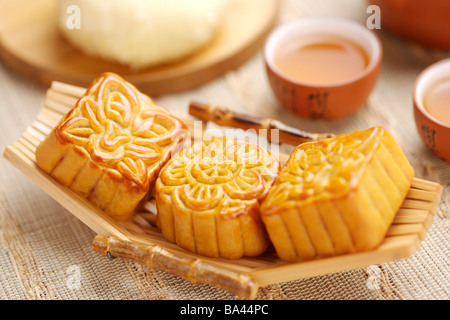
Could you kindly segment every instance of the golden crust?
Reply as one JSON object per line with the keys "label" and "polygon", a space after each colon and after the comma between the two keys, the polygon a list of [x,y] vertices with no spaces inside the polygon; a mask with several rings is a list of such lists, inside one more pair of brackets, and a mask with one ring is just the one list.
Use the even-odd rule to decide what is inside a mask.
{"label": "golden crust", "polygon": [[414,172],[402,151],[393,138],[381,126],[362,131],[357,131],[347,135],[341,135],[320,141],[301,144],[293,151],[287,163],[280,172],[276,182],[261,206],[261,215],[274,246],[281,258],[288,261],[296,261],[305,260],[320,256],[329,256],[373,249],[381,242],[410,187]]}
{"label": "golden crust", "polygon": [[38,147],[36,151],[36,162],[46,172],[66,186],[87,198],[117,220],[126,220],[133,214],[136,207],[152,187],[160,169],[168,160],[186,134],[184,124],[164,109],[158,106],[147,96],[141,93],[132,85],[114,73],[104,73],[97,78],[75,105]]}
{"label": "golden crust", "polygon": [[276,177],[279,169],[279,163],[268,151],[257,145],[233,139],[217,138],[211,140],[195,142],[190,148],[180,150],[166,165],[161,171],[155,187],[155,194],[158,210],[157,223],[166,239],[190,251],[208,256],[235,259],[244,256],[254,256],[262,253],[267,249],[268,241],[259,213],[260,204],[267,194]]}

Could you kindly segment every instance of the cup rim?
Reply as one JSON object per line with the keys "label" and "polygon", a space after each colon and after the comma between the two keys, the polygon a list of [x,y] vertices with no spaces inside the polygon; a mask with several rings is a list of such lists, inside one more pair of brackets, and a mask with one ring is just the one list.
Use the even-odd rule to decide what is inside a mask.
{"label": "cup rim", "polygon": [[[309,16],[296,19],[292,21],[281,24],[271,32],[266,40],[263,51],[265,61],[269,68],[281,78],[298,85],[321,88],[337,87],[353,83],[365,77],[373,71],[382,59],[383,51],[381,41],[377,35],[356,21],[341,17],[329,16]],[[299,28],[306,23],[328,24],[341,24],[358,31],[367,36],[367,39],[372,48],[371,52],[365,51],[369,54],[370,60],[364,70],[353,77],[342,81],[323,84],[310,83],[305,81],[300,81],[281,72],[275,65],[273,57],[275,52],[278,47],[275,42],[286,33]],[[339,33],[340,36],[353,41],[354,43],[361,44],[360,41],[356,41]],[[337,34],[335,29],[331,28],[327,28],[331,34]],[[313,34],[319,33],[313,29],[307,32]],[[320,32],[321,35],[326,32]]]}
{"label": "cup rim", "polygon": [[[445,124],[438,119],[432,116],[425,108],[423,104],[423,100],[425,92],[429,89],[432,84],[446,78],[450,78],[450,58],[446,58],[433,63],[420,72],[416,79],[414,83],[413,90],[413,99],[415,108],[419,110],[424,116],[432,122],[440,126],[450,129],[450,125]],[[444,73],[431,79],[427,79],[427,76],[432,77],[433,72],[437,72],[441,69],[442,65],[448,65],[448,71],[446,74]],[[421,88],[418,86],[426,86],[427,83],[428,86],[420,91]],[[418,94],[422,92],[422,96]]]}

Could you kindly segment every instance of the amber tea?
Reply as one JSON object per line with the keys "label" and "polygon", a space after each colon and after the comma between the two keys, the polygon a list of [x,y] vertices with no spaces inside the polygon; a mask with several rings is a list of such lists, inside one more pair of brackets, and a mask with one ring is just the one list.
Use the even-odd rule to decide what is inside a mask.
{"label": "amber tea", "polygon": [[424,104],[425,108],[430,115],[434,118],[446,125],[450,126],[450,77],[440,81],[430,88],[424,97]]}
{"label": "amber tea", "polygon": [[292,42],[281,49],[275,56],[275,63],[281,72],[290,77],[300,82],[323,85],[333,84],[347,81],[355,77],[359,74],[368,66],[369,60],[368,54],[358,45],[347,39],[340,37],[328,35],[319,35],[296,42]]}

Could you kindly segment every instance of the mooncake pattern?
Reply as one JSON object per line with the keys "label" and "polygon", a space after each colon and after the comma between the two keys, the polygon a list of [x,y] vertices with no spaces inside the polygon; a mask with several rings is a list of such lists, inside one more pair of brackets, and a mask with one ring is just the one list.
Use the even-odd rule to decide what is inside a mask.
{"label": "mooncake pattern", "polygon": [[373,249],[382,241],[394,217],[405,197],[414,176],[413,170],[398,144],[383,127],[376,127],[369,129],[318,141],[301,144],[292,153],[287,163],[280,172],[276,182],[261,207],[261,214],[271,239],[280,257],[285,260],[292,261],[306,260],[316,257],[329,256]]}
{"label": "mooncake pattern", "polygon": [[173,157],[162,170],[156,183],[155,194],[158,210],[157,222],[164,236],[169,240],[190,251],[208,256],[235,259],[244,256],[254,256],[263,253],[268,245],[267,236],[259,214],[260,202],[264,199],[275,179],[279,169],[279,162],[265,148],[245,141],[223,138],[214,138],[210,140],[197,141],[189,148],[182,150]]}
{"label": "mooncake pattern", "polygon": [[132,85],[113,73],[104,73],[88,89],[85,95],[78,100],[76,104],[44,141],[39,146],[36,151],[37,164],[60,182],[88,198],[110,215],[121,220],[129,218],[140,200],[144,197],[157,178],[158,171],[176,149],[185,134],[184,124],[166,110],[154,104],[151,98],[141,93]]}

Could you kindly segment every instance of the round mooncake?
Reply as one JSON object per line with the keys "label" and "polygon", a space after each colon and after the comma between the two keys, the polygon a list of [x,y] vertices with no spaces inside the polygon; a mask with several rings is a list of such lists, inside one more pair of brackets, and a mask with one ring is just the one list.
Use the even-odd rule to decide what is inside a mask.
{"label": "round mooncake", "polygon": [[191,147],[180,150],[165,166],[161,171],[155,187],[155,196],[158,210],[157,223],[165,238],[192,252],[212,257],[221,257],[231,259],[262,254],[267,249],[268,239],[259,212],[260,205],[274,182],[280,166],[278,161],[265,149],[258,145],[236,139],[212,138],[211,140],[195,142]]}

